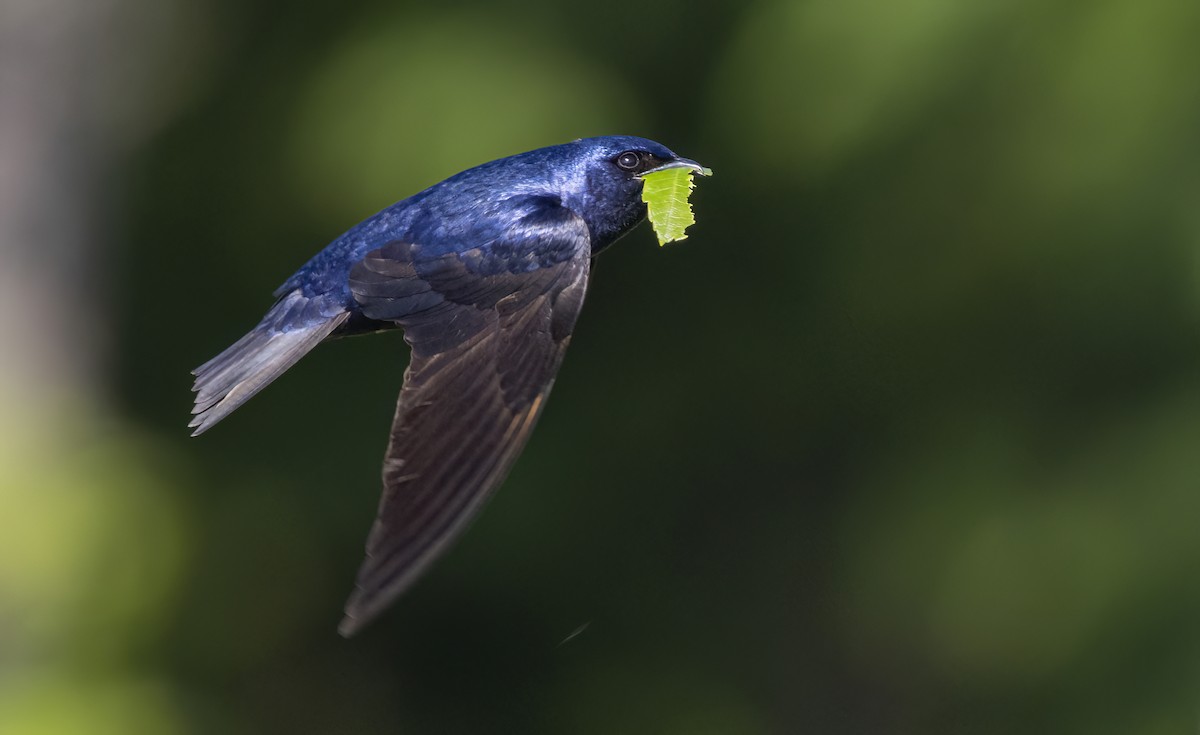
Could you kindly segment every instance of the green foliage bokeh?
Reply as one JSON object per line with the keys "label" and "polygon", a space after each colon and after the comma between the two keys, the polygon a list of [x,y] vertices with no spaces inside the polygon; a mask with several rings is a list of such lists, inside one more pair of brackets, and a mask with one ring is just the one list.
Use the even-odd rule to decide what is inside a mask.
{"label": "green foliage bokeh", "polygon": [[[175,91],[169,121],[121,162],[114,379],[104,422],[42,416],[0,453],[6,514],[0,519],[1,644],[12,660],[0,699],[0,732],[879,733],[1191,733],[1196,718],[1200,548],[1200,216],[1200,5],[1175,1],[766,0],[708,4],[405,3],[176,0],[186,54],[160,72]],[[579,328],[542,423],[512,476],[462,542],[378,624],[350,642],[333,633],[377,502],[379,462],[406,355],[397,334],[327,344],[210,434],[187,439],[188,372],[250,328],[286,275],[345,228],[389,203],[474,163],[571,138],[611,133],[645,134],[718,171],[692,195],[697,218],[686,242],[660,250],[645,226],[601,258]]]}

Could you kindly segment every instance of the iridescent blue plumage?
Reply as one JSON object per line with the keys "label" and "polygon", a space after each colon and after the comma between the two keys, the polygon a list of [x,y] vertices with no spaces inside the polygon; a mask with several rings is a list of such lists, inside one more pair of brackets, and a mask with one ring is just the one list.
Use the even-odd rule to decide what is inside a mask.
{"label": "iridescent blue plumage", "polygon": [[421,243],[430,257],[496,242],[504,237],[518,215],[508,203],[516,196],[546,197],[579,214],[588,225],[594,254],[613,242],[644,218],[645,208],[640,199],[641,181],[595,165],[628,150],[643,150],[666,162],[676,158],[672,151],[653,141],[632,136],[605,136],[543,148],[485,163],[457,174],[388,207],[350,229],[315,256],[276,291],[276,297],[299,287],[307,296],[339,292],[348,297],[345,280],[350,268],[370,251],[393,239]]}
{"label": "iridescent blue plumage", "polygon": [[699,166],[655,142],[629,135],[579,140],[493,161],[457,174],[362,221],[318,253],[276,291],[277,301],[252,332],[196,371],[195,434],[208,430],[326,338],[400,327],[412,349],[384,463],[384,494],[355,591],[348,602],[342,632],[352,633],[399,595],[460,531],[499,483],[524,445],[549,392],[583,300],[591,258],[644,219],[641,174],[666,166]]}

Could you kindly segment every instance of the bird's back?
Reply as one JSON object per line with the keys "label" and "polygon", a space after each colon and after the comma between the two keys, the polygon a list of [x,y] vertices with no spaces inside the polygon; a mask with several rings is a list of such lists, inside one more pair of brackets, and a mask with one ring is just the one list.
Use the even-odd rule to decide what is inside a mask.
{"label": "bird's back", "polygon": [[252,331],[194,372],[196,398],[191,425],[196,435],[206,431],[274,380],[320,342],[334,335],[372,331],[393,326],[394,322],[381,323],[364,314],[362,307],[350,292],[349,277],[351,269],[373,251],[393,243],[420,243],[421,247],[412,251],[415,260],[431,262],[446,254],[477,248],[486,253],[522,215],[521,207],[512,206],[513,197],[529,198],[533,192],[545,194],[556,160],[567,154],[566,144],[497,160],[462,172],[394,204],[360,222],[317,253],[273,292],[277,300]]}

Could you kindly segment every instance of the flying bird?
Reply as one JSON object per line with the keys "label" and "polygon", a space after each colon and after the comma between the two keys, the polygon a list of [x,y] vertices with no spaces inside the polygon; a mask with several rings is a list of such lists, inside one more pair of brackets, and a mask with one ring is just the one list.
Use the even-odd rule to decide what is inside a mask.
{"label": "flying bird", "polygon": [[349,637],[394,601],[464,529],[504,478],[524,446],[548,396],[583,302],[592,258],[645,219],[641,176],[670,167],[702,168],[655,142],[628,135],[577,140],[493,161],[459,173],[368,218],[329,244],[275,291],[276,302],[253,330],[195,371],[194,436],[207,431],[265,387],[323,340],[400,328],[411,349],[383,464],[383,494],[361,567],[338,631]]}

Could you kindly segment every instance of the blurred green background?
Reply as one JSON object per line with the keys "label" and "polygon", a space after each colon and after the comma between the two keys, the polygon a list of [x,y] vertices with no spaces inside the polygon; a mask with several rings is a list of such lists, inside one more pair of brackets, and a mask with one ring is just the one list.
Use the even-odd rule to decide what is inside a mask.
{"label": "blurred green background", "polygon": [[[386,2],[379,0],[8,0],[0,16],[0,716],[0,733],[337,733],[1195,733],[1200,705],[1200,4],[1178,0],[758,0],[720,3]],[[363,217],[469,165],[543,145],[609,132],[647,135],[717,170],[695,193],[698,223],[688,241],[659,250],[645,225],[603,257],[552,402],[516,470],[470,532],[385,618],[350,642],[334,633],[377,502],[379,465],[406,355],[398,334],[326,344],[212,433],[188,439],[189,371],[247,331],[270,303],[270,292],[315,251]]]}

